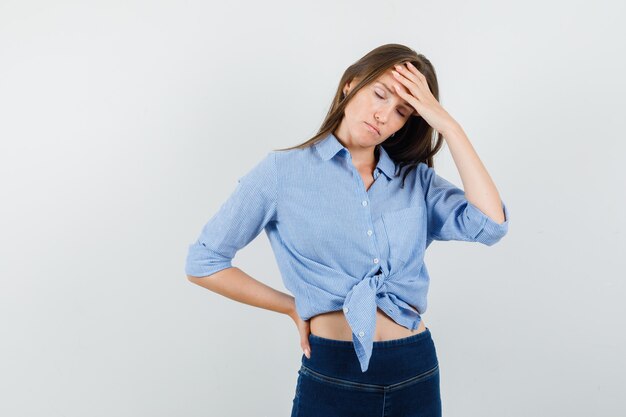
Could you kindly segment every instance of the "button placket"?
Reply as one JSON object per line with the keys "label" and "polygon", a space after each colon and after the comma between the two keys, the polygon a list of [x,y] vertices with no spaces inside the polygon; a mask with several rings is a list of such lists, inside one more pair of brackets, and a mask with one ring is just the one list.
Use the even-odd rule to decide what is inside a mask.
{"label": "button placket", "polygon": [[[370,208],[367,218],[367,223],[366,235],[370,237],[374,235],[373,228],[374,230],[371,213],[371,209]],[[379,257],[379,252],[378,248],[373,240],[374,239],[367,239],[370,240],[370,246],[372,249],[372,253],[375,255],[373,259],[374,264],[379,262],[378,255]],[[362,205],[367,208],[367,200],[362,200]]]}
{"label": "button placket", "polygon": [[[365,185],[360,175],[354,166],[351,162],[351,156],[352,155],[348,154],[348,158],[350,162],[350,166],[352,170],[353,176],[358,185],[359,190],[361,195],[365,197],[365,198],[361,200],[361,205],[365,208],[367,208],[369,204],[369,196],[365,189]],[[370,246],[372,249],[373,256],[372,261],[375,264],[379,264],[380,260],[380,250],[377,244],[374,239],[370,239]],[[372,219],[371,207],[369,211],[368,222],[368,228],[366,231],[367,236],[374,237],[374,225]],[[374,175],[376,180],[378,172],[377,170]],[[373,183],[370,190],[374,187]]]}

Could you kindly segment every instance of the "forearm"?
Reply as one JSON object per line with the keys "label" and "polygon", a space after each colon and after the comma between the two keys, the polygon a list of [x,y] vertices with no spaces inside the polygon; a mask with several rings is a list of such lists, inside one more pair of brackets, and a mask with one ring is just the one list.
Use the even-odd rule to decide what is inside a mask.
{"label": "forearm", "polygon": [[505,220],[503,209],[501,203],[501,198],[493,181],[461,126],[457,124],[453,124],[449,129],[442,133],[446,141],[459,172],[467,200],[472,203],[497,223],[501,223]]}
{"label": "forearm", "polygon": [[253,306],[285,314],[291,317],[295,312],[295,300],[293,296],[284,293],[276,290],[253,278],[237,267],[229,267],[209,276],[203,277],[198,277],[188,276],[189,280],[194,283],[233,300]]}

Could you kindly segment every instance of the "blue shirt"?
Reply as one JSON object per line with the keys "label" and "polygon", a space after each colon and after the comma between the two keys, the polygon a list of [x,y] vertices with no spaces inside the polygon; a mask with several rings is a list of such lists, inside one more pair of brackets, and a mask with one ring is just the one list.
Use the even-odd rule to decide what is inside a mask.
{"label": "blue shirt", "polygon": [[402,176],[394,177],[395,163],[379,144],[379,158],[374,174],[375,180],[367,191],[348,151],[332,133],[309,148],[270,152],[239,180],[234,191],[204,226],[197,240],[190,245],[185,267],[187,275],[204,277],[229,267],[235,254],[265,229],[285,286],[294,295],[297,314],[304,320],[325,312],[342,310],[351,328],[355,351],[363,373],[367,370],[372,352],[377,306],[398,324],[415,331],[427,306],[429,276],[424,260],[425,249],[435,240],[457,240],[494,245],[508,232],[508,216],[506,205],[502,203],[505,221],[499,225],[466,199],[464,191],[438,175],[423,162],[409,173],[401,189]]}

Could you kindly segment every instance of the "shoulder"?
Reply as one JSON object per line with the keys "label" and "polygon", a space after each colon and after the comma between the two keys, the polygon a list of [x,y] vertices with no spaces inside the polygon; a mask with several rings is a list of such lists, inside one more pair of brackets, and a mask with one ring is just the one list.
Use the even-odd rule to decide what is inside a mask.
{"label": "shoulder", "polygon": [[275,151],[267,151],[262,157],[246,169],[243,174],[240,175],[237,180],[239,184],[244,186],[265,187],[276,187],[278,174],[277,156]]}
{"label": "shoulder", "polygon": [[428,166],[428,164],[424,162],[419,162],[416,170],[417,176],[423,188],[427,189],[431,183],[440,181],[445,180],[439,176],[433,167]]}
{"label": "shoulder", "polygon": [[[420,162],[415,165],[407,166],[403,166],[398,172],[399,178],[402,178],[406,175],[405,183],[411,184],[412,188],[418,187],[422,187],[428,182],[429,176],[430,178],[435,171],[424,162]],[[398,165],[396,162],[396,168]]]}
{"label": "shoulder", "polygon": [[294,169],[302,171],[303,167],[310,168],[313,161],[320,159],[314,146],[309,146],[305,148],[299,148],[284,150],[273,150],[269,152],[268,156],[271,155],[275,160],[279,173],[288,173],[293,172]]}

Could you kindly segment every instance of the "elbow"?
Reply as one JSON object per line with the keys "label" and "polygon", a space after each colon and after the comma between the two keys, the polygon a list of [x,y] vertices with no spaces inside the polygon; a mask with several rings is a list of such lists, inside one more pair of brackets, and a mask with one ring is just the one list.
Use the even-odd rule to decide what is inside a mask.
{"label": "elbow", "polygon": [[499,235],[495,236],[491,236],[483,242],[484,244],[488,246],[492,246],[499,242],[501,242],[500,241],[504,235]]}
{"label": "elbow", "polygon": [[492,246],[500,241],[508,232],[508,223],[506,222],[501,223],[503,224],[499,224],[495,227],[483,229],[483,233],[480,234],[477,240],[483,243],[488,246]]}
{"label": "elbow", "polygon": [[204,277],[199,277],[190,275],[186,275],[188,280],[189,281],[195,283],[199,282],[197,281],[199,280],[203,278]]}
{"label": "elbow", "polygon": [[194,284],[207,289],[211,291],[216,292],[214,288],[215,280],[211,279],[209,279],[209,275],[205,276],[197,276],[191,275],[187,275],[188,280]]}
{"label": "elbow", "polygon": [[214,292],[220,293],[224,290],[224,285],[231,281],[231,273],[234,267],[227,267],[221,268],[214,272],[207,273],[206,275],[199,276],[187,274],[188,281]]}
{"label": "elbow", "polygon": [[481,241],[488,246],[491,246],[497,243],[508,233],[509,225],[509,214],[505,206],[503,212],[504,216],[503,220],[499,222],[489,217],[488,216],[486,220],[480,233],[479,232],[478,240]]}
{"label": "elbow", "polygon": [[207,279],[210,277],[230,268],[232,268],[232,264],[229,262],[220,264],[219,266],[206,267],[196,270],[192,270],[191,268],[187,268],[186,274],[188,281],[209,289],[208,284],[215,280]]}
{"label": "elbow", "polygon": [[187,274],[187,280],[192,283],[197,285],[201,285],[202,286],[203,279],[206,284],[206,280],[204,280],[205,277],[196,276]]}
{"label": "elbow", "polygon": [[185,263],[185,273],[189,281],[197,284],[206,282],[205,278],[227,268],[232,267],[232,257],[227,257],[208,250],[203,246],[197,243],[191,245]]}

